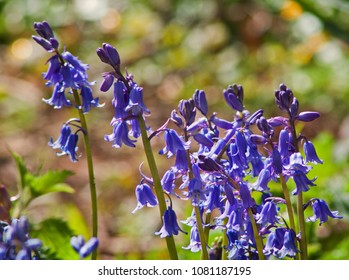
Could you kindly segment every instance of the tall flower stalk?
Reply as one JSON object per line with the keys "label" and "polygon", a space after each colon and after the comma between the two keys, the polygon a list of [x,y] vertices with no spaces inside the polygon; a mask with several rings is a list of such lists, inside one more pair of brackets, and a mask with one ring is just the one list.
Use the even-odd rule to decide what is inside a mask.
{"label": "tall flower stalk", "polygon": [[[44,75],[44,79],[47,80],[46,86],[53,86],[53,92],[50,99],[43,99],[44,102],[52,106],[56,109],[60,109],[63,107],[69,107],[73,105],[78,111],[79,118],[67,121],[62,128],[60,137],[55,142],[51,139],[49,144],[53,149],[57,149],[61,151],[56,155],[69,155],[72,162],[77,162],[79,157],[77,153],[78,134],[82,133],[84,141],[88,171],[91,200],[92,222],[92,237],[97,239],[98,235],[98,213],[96,189],[92,155],[90,141],[90,136],[85,115],[89,112],[92,107],[102,107],[103,105],[98,103],[98,98],[93,98],[91,86],[93,83],[88,82],[88,76],[86,71],[89,69],[89,65],[84,64],[69,52],[65,50],[60,53],[59,44],[50,26],[46,21],[34,23],[34,27],[39,36],[33,36],[34,40],[48,52],[53,54],[48,61],[49,65],[47,72]],[[93,250],[91,258],[97,259],[97,251]]]}
{"label": "tall flower stalk", "polygon": [[[103,82],[100,87],[101,91],[108,91],[114,84],[114,98],[112,102],[115,110],[115,114],[110,124],[114,127],[113,134],[105,136],[105,140],[114,142],[113,147],[118,148],[124,144],[134,148],[136,140],[130,139],[128,135],[132,135],[135,139],[141,136],[144,150],[152,177],[149,183],[153,186],[156,194],[157,201],[153,198],[150,200],[155,202],[150,204],[152,206],[158,203],[160,214],[165,224],[166,218],[166,214],[168,210],[158,170],[151,145],[145,120],[145,115],[150,113],[143,102],[143,94],[142,90],[134,81],[131,75],[125,76],[121,73],[120,66],[120,58],[118,53],[115,48],[110,45],[105,43],[102,47],[97,49],[97,53],[101,61],[111,66],[114,71],[108,72],[103,74],[104,78]],[[173,234],[178,234],[178,231],[166,230],[161,236],[166,238],[166,243],[170,258],[174,260],[178,259],[177,251],[173,236]],[[138,200],[138,205],[142,206],[146,203],[149,207],[148,199],[153,195],[148,192],[136,192]],[[171,206],[171,211],[174,213]]]}

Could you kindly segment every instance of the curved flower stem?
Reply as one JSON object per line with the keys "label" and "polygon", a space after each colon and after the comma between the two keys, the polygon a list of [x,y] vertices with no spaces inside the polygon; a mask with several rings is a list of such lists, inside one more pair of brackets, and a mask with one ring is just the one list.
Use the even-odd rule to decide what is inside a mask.
{"label": "curved flower stem", "polygon": [[[152,176],[156,194],[158,199],[161,220],[167,208],[162,186],[157,167],[151,146],[150,141],[147,134],[146,124],[141,114],[138,119],[141,131],[141,135],[143,143],[144,149]],[[178,256],[176,247],[173,235],[166,237],[167,248],[171,259],[174,260],[178,260]]]}
{"label": "curved flower stem", "polygon": [[[89,178],[90,192],[91,199],[92,215],[92,237],[98,237],[98,215],[97,198],[95,181],[93,164],[91,148],[89,134],[86,119],[81,108],[81,101],[79,97],[79,94],[77,90],[73,89],[73,94],[75,102],[78,108],[79,116],[81,122],[81,126],[84,131],[83,136],[84,134],[84,140],[86,156],[87,161]],[[91,259],[96,260],[97,258],[97,249],[91,254]]]}
{"label": "curved flower stem", "polygon": [[259,259],[260,260],[266,260],[265,256],[263,253],[263,243],[262,238],[259,233],[258,227],[254,218],[253,213],[251,208],[248,208],[248,213],[252,226],[256,243]]}

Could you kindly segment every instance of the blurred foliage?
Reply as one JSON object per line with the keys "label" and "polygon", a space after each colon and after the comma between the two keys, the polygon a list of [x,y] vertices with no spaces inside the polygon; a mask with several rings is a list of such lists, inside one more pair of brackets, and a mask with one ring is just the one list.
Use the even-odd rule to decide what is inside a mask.
{"label": "blurred foliage", "polygon": [[[151,126],[160,127],[180,99],[190,97],[196,88],[205,90],[212,111],[217,111],[220,116],[231,117],[228,106],[223,105],[222,90],[232,83],[243,84],[245,91],[245,105],[251,112],[263,107],[267,117],[280,113],[274,104],[273,90],[282,82],[292,89],[300,102],[301,110],[316,110],[322,113],[321,119],[302,128],[306,135],[313,138],[324,166],[315,165],[311,175],[318,176],[316,185],[306,196],[326,198],[333,209],[338,209],[345,218],[341,221],[325,224],[318,228],[311,228],[311,253],[313,258],[349,259],[348,220],[349,204],[349,142],[349,119],[347,113],[349,102],[349,3],[344,0],[299,0],[295,1],[275,0],[174,0],[72,0],[0,0],[0,179],[14,193],[16,189],[16,171],[8,148],[23,156],[32,170],[42,165],[44,169],[70,169],[76,173],[67,182],[77,190],[74,195],[48,195],[50,203],[43,201],[32,206],[31,218],[39,223],[43,218],[39,211],[44,207],[47,213],[66,219],[72,228],[78,224],[85,233],[90,217],[87,181],[84,158],[77,164],[71,164],[67,158],[57,158],[46,144],[50,136],[55,137],[63,120],[71,117],[67,110],[53,111],[40,100],[50,95],[50,89],[45,88],[41,75],[48,57],[31,39],[33,21],[49,21],[58,37],[67,49],[91,66],[90,79],[101,82],[100,73],[106,71],[94,52],[104,42],[109,42],[119,50],[123,65],[145,89],[146,102],[152,113]],[[110,143],[103,142],[103,135],[110,132],[109,122],[111,118],[110,95],[100,93],[96,84],[95,91],[107,108],[89,114],[89,121],[93,128],[92,139],[96,164],[96,179],[99,190],[101,238],[105,240],[101,246],[102,258],[159,258],[165,254],[162,240],[152,235],[160,226],[154,209],[145,209],[134,215],[130,214],[135,204],[133,190],[139,179],[138,166],[144,158],[140,149],[112,150]],[[189,236],[179,236],[178,240],[179,248],[187,244]],[[185,218],[189,213],[182,207],[177,216]],[[166,161],[160,157],[160,171],[166,170]],[[189,253],[180,257],[188,258]]]}

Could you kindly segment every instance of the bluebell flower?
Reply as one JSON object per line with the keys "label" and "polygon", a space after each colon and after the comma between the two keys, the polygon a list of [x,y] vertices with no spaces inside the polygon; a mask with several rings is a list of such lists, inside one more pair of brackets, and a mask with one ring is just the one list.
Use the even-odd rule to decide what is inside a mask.
{"label": "bluebell flower", "polygon": [[279,250],[283,247],[284,241],[284,236],[287,229],[285,228],[277,228],[271,233],[270,233],[267,239],[266,244],[264,248],[263,253],[267,256],[271,255],[278,256],[278,254]]}
{"label": "bluebell flower", "polygon": [[243,231],[245,222],[244,211],[242,207],[240,206],[238,207],[236,207],[230,214],[228,221],[226,225],[228,229],[232,229],[238,232],[241,231]]}
{"label": "bluebell flower", "polygon": [[0,260],[29,260],[37,258],[39,255],[39,251],[42,246],[42,242],[38,239],[34,238],[30,238],[29,233],[29,224],[27,219],[24,215],[18,219],[12,219],[11,223],[9,224],[1,222],[0,227]]}
{"label": "bluebell flower", "polygon": [[266,168],[264,169],[262,169],[258,176],[257,181],[253,184],[252,185],[253,188],[259,191],[265,192],[270,190],[268,186],[268,183],[271,181],[272,177],[269,170]]}
{"label": "bluebell flower", "polygon": [[[89,79],[87,75],[86,70],[88,70],[88,66],[86,64],[82,64],[81,62],[76,59],[77,60],[73,60],[78,66],[72,64],[67,62],[61,67],[62,81],[64,85],[66,88],[79,89],[84,85],[90,85],[90,84],[87,79]],[[66,52],[62,53],[62,56],[67,57],[70,59],[73,57],[70,53],[66,51]]]}
{"label": "bluebell flower", "polygon": [[293,101],[294,97],[293,93],[291,89],[287,88],[287,86],[283,84],[282,83],[279,87],[279,89],[275,91],[275,100],[278,107],[283,111],[289,112],[291,105]]}
{"label": "bluebell flower", "polygon": [[67,99],[65,95],[65,88],[63,84],[61,83],[56,83],[53,90],[53,93],[50,99],[42,99],[43,101],[49,105],[54,107],[54,109],[59,109],[63,107],[64,106],[71,106],[71,104],[70,100]]}
{"label": "bluebell flower", "polygon": [[320,117],[320,114],[317,112],[309,111],[306,111],[299,113],[296,118],[297,120],[305,122],[310,122]]}
{"label": "bluebell flower", "polygon": [[223,206],[223,203],[221,195],[221,189],[219,185],[215,185],[213,186],[207,190],[208,194],[207,199],[205,203],[206,208],[206,212],[209,213],[213,211],[214,209],[218,209],[221,210]]}
{"label": "bluebell flower", "polygon": [[274,170],[276,174],[281,174],[283,170],[283,165],[281,156],[279,151],[275,148],[273,148],[271,158],[272,156],[272,161]]}
{"label": "bluebell flower", "polygon": [[292,103],[290,107],[289,114],[291,120],[295,120],[298,114],[299,104],[298,100],[294,96]]}
{"label": "bluebell flower", "polygon": [[197,226],[195,225],[191,228],[190,235],[190,242],[188,246],[182,247],[183,249],[190,250],[190,251],[196,253],[194,252],[199,252],[201,249],[201,243]]}
{"label": "bluebell flower", "polygon": [[53,138],[51,137],[49,142],[48,145],[54,149],[62,149],[64,148],[66,144],[68,139],[72,132],[70,126],[64,123],[61,129],[61,133],[57,140],[54,142],[53,143]]}
{"label": "bluebell flower", "polygon": [[43,73],[43,78],[48,81],[46,84],[46,86],[56,85],[57,83],[61,83],[63,86],[62,79],[63,81],[63,77],[61,71],[61,65],[62,67],[61,61],[59,57],[59,55],[54,55],[47,61],[49,62],[49,66],[47,72]]}
{"label": "bluebell flower", "polygon": [[203,90],[196,90],[193,96],[194,104],[195,102],[195,106],[205,117],[207,114],[208,110],[208,106],[205,93]]}
{"label": "bluebell flower", "polygon": [[159,151],[159,154],[167,154],[168,158],[172,156],[177,154],[178,151],[183,151],[188,150],[190,146],[188,142],[184,142],[178,135],[176,131],[172,129],[167,129],[164,134],[164,136],[166,144],[165,148]]}
{"label": "bluebell flower", "polygon": [[164,191],[169,194],[173,194],[174,193],[175,183],[174,185],[175,179],[175,174],[173,170],[172,169],[168,169],[170,170],[167,170],[161,180],[161,184]]}
{"label": "bluebell flower", "polygon": [[299,250],[297,248],[296,242],[297,238],[296,237],[296,233],[291,229],[289,229],[285,231],[283,245],[281,249],[279,251],[278,249],[277,256],[279,258],[283,258],[286,256],[291,257],[295,257],[297,252],[299,252]]}
{"label": "bluebell flower", "polygon": [[135,192],[137,201],[137,205],[135,209],[131,212],[134,213],[145,206],[145,205],[148,207],[153,207],[157,205],[158,203],[158,201],[156,197],[152,191],[149,185],[145,183],[142,183],[136,186]]}
{"label": "bluebell flower", "polygon": [[80,258],[82,259],[88,256],[94,251],[96,250],[99,244],[99,242],[98,238],[94,237],[91,237],[86,243],[84,237],[80,235],[78,236],[73,236],[70,241],[71,245],[77,253],[79,253]]}
{"label": "bluebell flower", "polygon": [[290,140],[289,131],[288,133],[287,129],[283,129],[280,131],[278,145],[278,150],[282,158],[287,157],[289,156],[289,152]]}
{"label": "bluebell flower", "polygon": [[126,92],[126,88],[125,84],[121,81],[117,80],[114,84],[114,97],[112,101],[112,104],[114,108],[114,116],[112,121],[111,124],[113,126],[115,122],[119,122],[127,118],[129,114],[126,112],[126,108],[129,100],[127,95]]}
{"label": "bluebell flower", "polygon": [[106,72],[108,73],[102,73],[103,80],[100,86],[100,90],[103,92],[107,92],[110,89],[114,82],[114,78],[115,78],[113,73]]}
{"label": "bluebell flower", "polygon": [[178,108],[179,112],[182,116],[184,119],[186,123],[186,126],[190,126],[195,120],[196,113],[196,109],[194,100],[191,98],[188,100],[181,100],[179,103]]}
{"label": "bluebell flower", "polygon": [[72,162],[76,162],[78,161],[77,157],[77,153],[78,147],[77,149],[78,138],[78,134],[76,133],[72,134],[70,134],[66,142],[64,147],[62,147],[62,151],[61,153],[57,153],[58,156],[66,155],[67,154]]}
{"label": "bluebell flower", "polygon": [[56,50],[58,48],[59,44],[57,40],[55,39],[54,34],[51,27],[50,26],[47,21],[42,21],[44,22],[35,22],[34,24],[34,28],[38,34],[40,36],[32,36],[33,39],[47,51],[52,52]]}
{"label": "bluebell flower", "polygon": [[91,107],[102,107],[105,105],[98,103],[99,99],[100,98],[95,98],[93,97],[91,88],[87,86],[83,86],[82,85],[80,94],[82,98],[82,109],[84,113],[88,113],[89,112]]}
{"label": "bluebell flower", "polygon": [[240,188],[240,195],[242,202],[243,205],[245,209],[253,207],[255,204],[255,203],[251,195],[251,193],[246,183],[242,182],[239,184]]}
{"label": "bluebell flower", "polygon": [[140,87],[136,85],[134,85],[131,90],[129,96],[129,102],[126,108],[124,109],[127,111],[131,111],[133,116],[137,116],[141,114],[146,113],[150,114],[150,112],[143,102],[143,89]]}
{"label": "bluebell flower", "polygon": [[178,150],[176,156],[174,167],[174,171],[179,172],[183,172],[187,171],[189,167],[188,164],[187,155],[185,150]]}
{"label": "bluebell flower", "polygon": [[292,193],[293,195],[297,195],[300,191],[304,192],[308,191],[310,186],[315,186],[314,180],[315,182],[316,178],[316,176],[314,179],[310,180],[306,175],[312,167],[307,166],[304,164],[304,160],[302,156],[299,152],[296,153],[294,153],[290,156],[289,165],[285,166],[284,174],[286,177],[291,176],[295,182],[296,184],[296,188]]}
{"label": "bluebell flower", "polygon": [[102,46],[102,48],[98,48],[96,52],[99,57],[101,61],[112,66],[115,70],[119,70],[120,66],[120,58],[119,54],[115,48],[109,44],[107,43],[103,43]]}
{"label": "bluebell flower", "polygon": [[323,162],[318,156],[316,152],[315,148],[312,142],[310,141],[305,141],[303,147],[305,155],[305,158],[306,162],[317,163],[318,163],[322,164]]}
{"label": "bluebell flower", "polygon": [[258,128],[263,132],[263,136],[267,137],[265,138],[269,138],[274,134],[274,130],[273,128],[268,122],[265,117],[261,116],[256,122]]}
{"label": "bluebell flower", "polygon": [[109,142],[113,142],[113,147],[118,148],[119,148],[124,144],[130,147],[135,147],[135,144],[133,144],[137,141],[129,138],[129,129],[125,120],[121,122],[118,122],[114,125],[112,134],[104,136],[104,140]]}
{"label": "bluebell flower", "polygon": [[193,178],[189,181],[188,188],[188,193],[187,197],[192,199],[192,205],[197,206],[202,202],[206,201],[205,191],[204,189],[205,185],[201,178],[199,166],[195,163],[193,165],[192,163]]}
{"label": "bluebell flower", "polygon": [[270,224],[274,224],[278,223],[279,218],[277,215],[277,208],[275,203],[271,201],[266,201],[268,202],[265,202],[260,213],[257,213],[256,216],[256,222],[259,224],[263,225],[263,226],[269,223]]}
{"label": "bluebell flower", "polygon": [[339,211],[330,211],[329,207],[325,201],[321,199],[313,199],[308,203],[310,203],[312,207],[314,212],[313,216],[307,218],[306,221],[308,221],[315,222],[318,218],[320,221],[320,225],[325,222],[327,222],[328,218],[329,217],[337,219],[342,219],[343,217],[339,215]]}
{"label": "bluebell flower", "polygon": [[295,170],[293,173],[293,179],[296,184],[296,188],[292,193],[293,195],[297,195],[300,192],[306,192],[310,189],[309,186],[315,186],[317,185],[313,182],[317,179],[316,178],[312,179],[313,180],[308,179],[304,172],[303,172],[300,170]]}
{"label": "bluebell flower", "polygon": [[242,86],[233,84],[235,85],[231,86],[230,86],[225,90],[223,92],[224,97],[227,104],[233,109],[241,112],[242,110],[243,112],[243,90]]}
{"label": "bluebell flower", "polygon": [[162,238],[174,235],[178,235],[179,231],[185,233],[179,226],[177,222],[177,218],[176,214],[172,208],[170,205],[167,210],[165,210],[163,217],[163,225],[159,232],[154,233]]}

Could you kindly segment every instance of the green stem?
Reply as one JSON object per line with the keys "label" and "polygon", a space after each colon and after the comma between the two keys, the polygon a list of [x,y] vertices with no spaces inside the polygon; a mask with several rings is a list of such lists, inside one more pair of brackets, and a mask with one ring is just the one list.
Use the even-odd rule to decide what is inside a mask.
{"label": "green stem", "polygon": [[[194,206],[195,211],[196,223],[198,230],[201,246],[201,259],[203,260],[207,260],[209,259],[208,255],[207,246],[207,242],[208,240],[205,233],[202,222],[201,217],[199,206]],[[194,176],[193,175],[192,167],[191,163],[189,149],[188,151],[187,149],[186,154],[189,170],[189,179],[192,180]],[[188,135],[186,129],[184,129],[184,133],[185,141],[188,141]],[[208,230],[207,232],[207,237],[208,235]]]}
{"label": "green stem", "polygon": [[260,260],[266,260],[265,256],[263,253],[263,243],[262,238],[259,234],[258,226],[257,225],[252,212],[251,208],[248,208],[248,212],[249,216],[252,226],[256,243],[259,259]]}
{"label": "green stem", "polygon": [[[81,102],[78,91],[74,89],[73,92],[75,102],[78,108],[79,116],[81,122],[81,126],[84,131],[83,136],[84,134],[84,140],[86,156],[88,169],[89,178],[90,192],[91,199],[92,215],[92,237],[98,237],[98,215],[97,198],[95,181],[93,164],[91,148],[89,134],[86,119],[81,108]],[[97,249],[91,254],[91,259],[96,260],[97,258]]]}
{"label": "green stem", "polygon": [[[229,242],[227,234],[227,229],[225,228],[223,232],[223,236],[222,249],[222,260],[228,260],[228,255],[226,251],[225,250],[227,247],[228,249],[228,242]],[[228,221],[228,218],[226,218],[223,220],[223,224],[226,225]]]}
{"label": "green stem", "polygon": [[[162,220],[163,215],[167,208],[165,198],[162,187],[157,167],[152,149],[147,133],[145,122],[141,114],[138,119],[141,131],[141,135],[143,143],[144,149],[147,159],[150,171],[152,175],[154,185],[159,204],[160,215]],[[172,235],[167,237],[166,238],[167,247],[171,260],[178,260],[178,256],[176,247],[174,239]]]}
{"label": "green stem", "polygon": [[[305,221],[303,205],[303,195],[302,191],[300,191],[297,196],[297,211],[299,227],[300,235],[300,248],[301,250],[300,255],[302,260],[306,260],[308,258],[307,245],[307,241],[305,225]],[[291,115],[290,117],[290,123],[292,130],[293,144],[296,151],[297,152],[299,151],[297,137],[295,125],[294,121],[291,120]]]}

